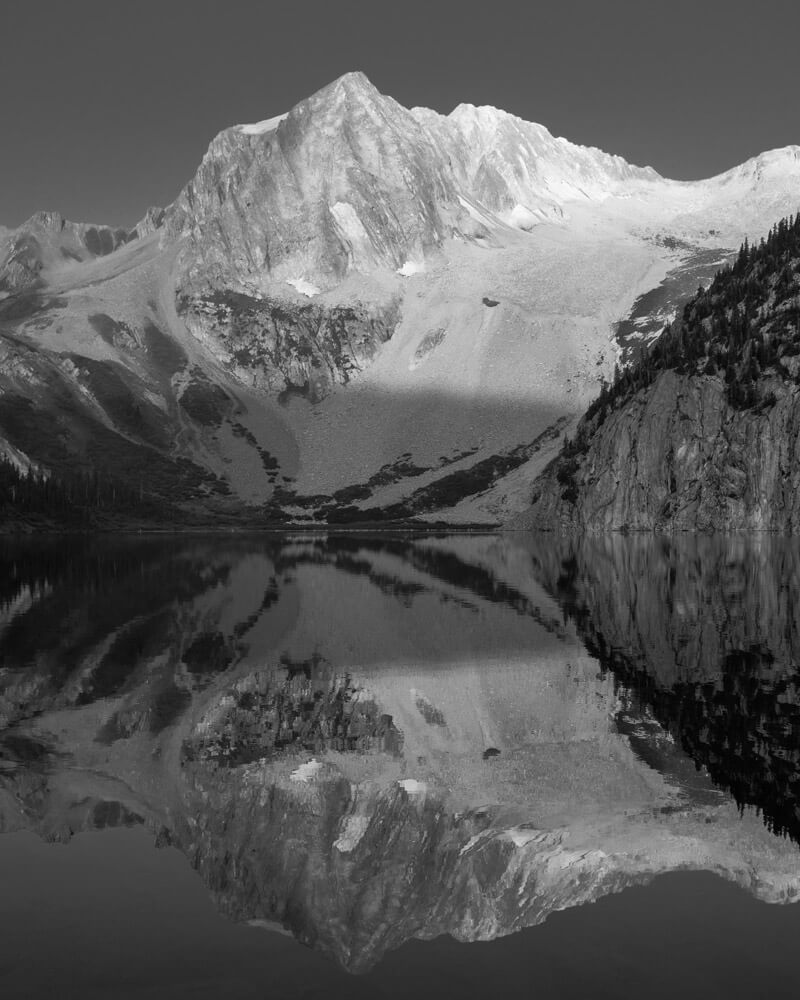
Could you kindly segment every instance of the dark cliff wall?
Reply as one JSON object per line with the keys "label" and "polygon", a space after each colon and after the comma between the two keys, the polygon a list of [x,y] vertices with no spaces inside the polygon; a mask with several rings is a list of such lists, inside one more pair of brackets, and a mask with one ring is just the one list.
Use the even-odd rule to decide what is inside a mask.
{"label": "dark cliff wall", "polygon": [[798,530],[800,526],[800,463],[798,459],[798,435],[800,431],[800,391],[777,377],[763,383],[765,405],[743,410],[730,404],[723,379],[717,376],[699,376],[667,371],[608,415],[603,424],[591,429],[575,454],[563,455],[535,486],[532,509],[522,521],[527,526],[546,529],[625,530],[726,530],[747,529]]}
{"label": "dark cliff wall", "polygon": [[400,320],[400,307],[397,298],[391,298],[382,306],[357,304],[326,307],[314,303],[253,297],[229,290],[220,290],[201,296],[183,296],[178,303],[183,319],[199,339],[213,337],[213,349],[227,369],[243,382],[277,393],[299,393],[315,401],[324,397],[333,385],[347,383],[355,374],[368,366],[380,346],[390,338]]}
{"label": "dark cliff wall", "polygon": [[632,367],[616,374],[613,385],[605,387],[580,424],[575,437],[537,483],[524,524],[540,528],[724,530],[747,529],[795,530],[800,526],[798,449],[800,374],[800,217],[782,220],[758,246],[743,245],[734,264],[718,273],[707,289],[700,289],[678,319]]}

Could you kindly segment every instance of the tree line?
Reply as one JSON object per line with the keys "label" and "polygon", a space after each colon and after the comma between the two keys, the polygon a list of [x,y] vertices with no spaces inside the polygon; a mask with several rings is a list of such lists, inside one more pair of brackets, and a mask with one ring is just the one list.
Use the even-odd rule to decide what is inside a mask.
{"label": "tree line", "polygon": [[773,390],[762,380],[765,373],[800,384],[800,361],[791,361],[800,354],[800,214],[781,219],[759,243],[743,242],[733,263],[719,270],[707,288],[700,287],[679,315],[635,362],[622,370],[616,365],[612,383],[603,382],[598,396],[589,406],[571,439],[567,438],[556,461],[555,475],[562,489],[562,499],[574,503],[578,496],[576,475],[593,434],[610,413],[640,391],[652,385],[662,372],[672,370],[685,374],[723,378],[729,404],[738,409],[767,409],[777,401]]}
{"label": "tree line", "polygon": [[145,493],[142,486],[135,488],[90,469],[80,469],[68,474],[53,474],[31,467],[24,471],[5,457],[0,457],[0,520],[19,518],[79,526],[91,526],[114,514],[151,518],[163,512],[161,506]]}
{"label": "tree line", "polygon": [[608,411],[651,383],[664,371],[722,376],[730,404],[742,409],[771,403],[775,398],[758,393],[758,381],[769,369],[782,377],[800,381],[800,364],[793,366],[786,361],[800,353],[800,289],[797,282],[800,265],[800,214],[779,220],[766,237],[751,245],[745,240],[732,264],[718,271],[707,288],[700,287],[691,301],[642,356],[624,371],[616,367],[612,384],[604,383],[597,399],[592,403],[583,419],[601,423]]}

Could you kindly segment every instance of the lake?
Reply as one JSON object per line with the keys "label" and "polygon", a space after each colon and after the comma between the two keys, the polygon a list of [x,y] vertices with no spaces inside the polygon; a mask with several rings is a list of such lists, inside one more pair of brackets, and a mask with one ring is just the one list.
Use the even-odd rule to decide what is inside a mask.
{"label": "lake", "polygon": [[519,992],[540,997],[751,997],[767,988],[781,995],[800,991],[794,948],[800,929],[800,667],[800,543],[775,536],[562,538],[540,534],[351,533],[42,538],[0,541],[0,989],[7,997],[489,997]]}

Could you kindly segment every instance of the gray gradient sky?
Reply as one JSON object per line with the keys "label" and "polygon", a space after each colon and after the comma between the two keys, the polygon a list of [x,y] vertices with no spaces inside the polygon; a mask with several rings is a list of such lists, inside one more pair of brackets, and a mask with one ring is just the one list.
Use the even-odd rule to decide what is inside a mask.
{"label": "gray gradient sky", "polygon": [[0,224],[17,225],[37,209],[57,209],[73,220],[132,225],[149,204],[168,204],[192,175],[212,136],[226,126],[279,114],[347,70],[362,69],[379,89],[408,106],[422,104],[446,113],[461,101],[498,106],[580,143],[597,146],[672,177],[690,179],[718,173],[763,150],[800,142],[796,89],[800,4],[789,0],[668,0],[553,0],[481,0],[370,0],[102,0],[5,1],[0,24],[1,151],[0,156]]}

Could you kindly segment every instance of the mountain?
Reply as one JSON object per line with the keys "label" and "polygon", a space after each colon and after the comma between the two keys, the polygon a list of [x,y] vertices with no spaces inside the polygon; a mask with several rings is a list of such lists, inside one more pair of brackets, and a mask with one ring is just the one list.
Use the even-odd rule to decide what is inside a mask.
{"label": "mountain", "polygon": [[15,231],[0,230],[0,295],[5,297],[13,293],[36,287],[42,282],[41,273],[63,262],[81,262],[112,253],[129,239],[129,233],[123,229],[67,222],[58,212],[38,212]]}
{"label": "mountain", "polygon": [[581,147],[497,109],[460,105],[449,115],[404,107],[379,93],[361,73],[350,73],[276,118],[226,129],[213,140],[197,172],[169,207],[149,210],[132,232],[68,223],[55,215],[40,215],[0,239],[0,452],[17,467],[53,481],[74,475],[102,477],[102,496],[143,498],[145,516],[240,523],[335,522],[415,518],[498,523],[526,510],[533,481],[621,359],[635,358],[697,286],[734,255],[737,246],[795,209],[800,148],[773,151],[706,182],[675,182],[595,149]]}
{"label": "mountain", "polygon": [[681,315],[633,367],[619,374],[588,411],[577,432],[535,487],[533,509],[523,520],[540,527],[578,527],[591,530],[648,529],[765,529],[795,531],[800,527],[799,478],[795,447],[800,425],[798,386],[800,379],[800,216],[782,220],[754,247],[743,245],[734,265],[722,271],[686,305]]}

